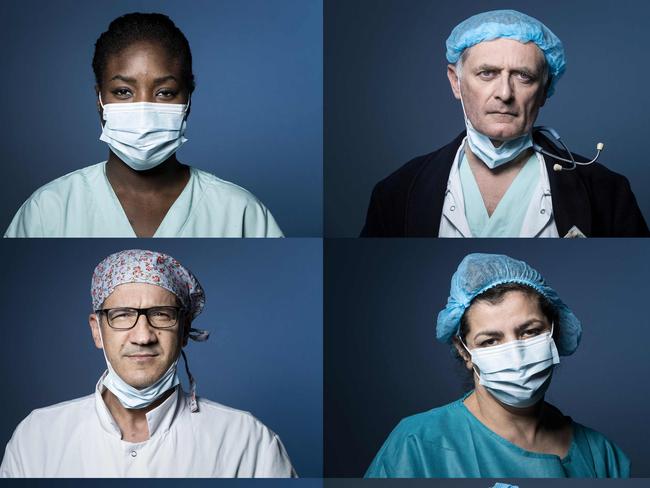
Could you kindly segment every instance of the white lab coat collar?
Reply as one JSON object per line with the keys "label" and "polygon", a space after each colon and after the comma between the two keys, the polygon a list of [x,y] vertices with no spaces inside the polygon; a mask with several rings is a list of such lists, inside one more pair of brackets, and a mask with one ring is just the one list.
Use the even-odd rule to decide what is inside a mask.
{"label": "white lab coat collar", "polygon": [[[558,237],[559,235],[553,218],[552,203],[549,178],[544,159],[542,154],[535,152],[539,162],[540,174],[540,179],[532,197],[523,222],[519,237]],[[460,163],[464,150],[466,137],[461,143],[456,153],[450,172],[440,221],[438,237],[473,237],[465,214],[463,194],[459,171]]]}
{"label": "white lab coat collar", "polygon": [[[157,435],[161,435],[170,429],[174,420],[181,410],[184,404],[184,395],[179,395],[181,389],[180,385],[175,388],[173,393],[167,399],[154,409],[146,413],[149,435],[152,438]],[[102,429],[110,435],[122,440],[122,434],[120,429],[111,414],[103,399],[102,394],[106,388],[103,385],[103,379],[109,371],[105,371],[100,378],[96,386],[95,393],[95,409]]]}

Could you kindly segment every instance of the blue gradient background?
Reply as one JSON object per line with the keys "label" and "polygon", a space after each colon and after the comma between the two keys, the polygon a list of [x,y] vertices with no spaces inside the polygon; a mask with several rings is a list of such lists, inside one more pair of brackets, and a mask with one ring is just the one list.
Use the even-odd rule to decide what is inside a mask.
{"label": "blue gradient background", "polygon": [[[4,392],[0,433],[0,447],[4,447],[17,424],[33,409],[90,394],[105,367],[104,355],[93,345],[87,318],[91,311],[90,278],[95,265],[108,254],[135,246],[167,252],[195,273],[206,292],[206,308],[194,322],[195,327],[211,330],[209,342],[188,344],[187,354],[191,370],[197,380],[199,395],[235,408],[249,411],[280,436],[300,476],[319,477],[322,473],[322,243],[319,239],[263,240],[148,240],[92,239],[0,240],[0,252],[5,259],[0,289],[0,307],[3,311],[3,326],[0,330],[0,390]],[[182,367],[181,379],[187,391],[188,383]]]}
{"label": "blue gradient background", "polygon": [[603,433],[620,447],[631,459],[633,477],[649,477],[650,395],[647,380],[650,375],[647,350],[650,342],[650,321],[648,311],[649,241],[642,239],[560,240],[455,240],[383,239],[356,240],[325,240],[325,476],[361,477],[390,432],[402,418],[452,402],[463,395],[467,372],[452,355],[449,346],[435,341],[435,323],[438,312],[446,305],[451,277],[461,259],[470,252],[504,253],[527,262],[538,270],[583,323],[583,335],[581,345],[572,356],[563,357],[545,399],[576,421]]}
{"label": "blue gradient background", "polygon": [[0,149],[4,181],[0,203],[0,224],[3,233],[20,205],[40,186],[64,174],[106,159],[109,153],[106,144],[98,140],[101,130],[97,113],[91,64],[95,40],[115,17],[132,11],[159,12],[169,15],[188,38],[192,51],[197,85],[186,135],[190,141],[178,151],[179,160],[245,187],[269,207],[286,236],[321,236],[322,228],[322,0],[196,0],[181,2],[168,0],[138,1],[27,0],[4,2],[0,25],[0,43],[4,46],[3,67],[7,77],[0,98],[3,113],[0,128],[5,137]]}
{"label": "blue gradient background", "polygon": [[564,43],[568,60],[567,70],[554,95],[541,110],[537,124],[555,127],[571,150],[589,157],[594,156],[596,143],[602,141],[606,147],[601,160],[611,169],[623,174],[629,179],[646,220],[650,220],[650,170],[645,157],[650,99],[647,82],[650,69],[647,62],[649,3],[641,0],[508,1],[486,0],[433,1],[429,0],[327,0],[324,11],[325,23],[325,235],[329,237],[357,237],[361,231],[373,186],[412,158],[432,151],[448,143],[464,129],[461,105],[453,96],[446,76],[445,41],[454,26],[469,16],[486,10],[514,8],[538,18],[552,29]]}

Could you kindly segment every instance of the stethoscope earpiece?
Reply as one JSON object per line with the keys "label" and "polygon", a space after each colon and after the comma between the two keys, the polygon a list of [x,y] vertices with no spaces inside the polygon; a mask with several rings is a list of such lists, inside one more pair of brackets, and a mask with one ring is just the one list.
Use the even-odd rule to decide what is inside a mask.
{"label": "stethoscope earpiece", "polygon": [[546,151],[537,144],[533,144],[533,149],[538,152],[560,161],[566,162],[572,165],[567,167],[557,163],[553,165],[553,170],[557,172],[574,170],[578,165],[585,166],[592,164],[597,161],[601,153],[604,149],[604,144],[601,142],[597,143],[596,148],[596,154],[594,158],[587,162],[579,162],[575,160],[571,152],[561,139],[559,134],[554,128],[544,126],[533,127],[533,131],[544,132],[551,135],[562,147],[567,153],[570,159],[566,159],[555,154],[550,153]]}

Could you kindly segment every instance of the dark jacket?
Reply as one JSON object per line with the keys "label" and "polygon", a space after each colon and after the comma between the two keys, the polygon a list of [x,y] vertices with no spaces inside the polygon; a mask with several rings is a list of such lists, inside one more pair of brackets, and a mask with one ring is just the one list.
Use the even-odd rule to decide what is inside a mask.
{"label": "dark jacket", "polygon": [[[383,180],[374,187],[361,237],[437,237],[449,174],[457,151],[465,135],[464,131],[451,143],[432,153],[413,159]],[[649,237],[650,232],[626,178],[597,163],[586,166],[578,166],[575,170],[557,172],[553,170],[554,163],[567,164],[545,155],[550,184],[554,218],[559,235],[563,236],[575,225],[588,237]],[[569,159],[565,151],[560,150],[545,137],[535,132],[534,141],[547,151]],[[580,156],[574,155],[576,161],[588,161]]]}

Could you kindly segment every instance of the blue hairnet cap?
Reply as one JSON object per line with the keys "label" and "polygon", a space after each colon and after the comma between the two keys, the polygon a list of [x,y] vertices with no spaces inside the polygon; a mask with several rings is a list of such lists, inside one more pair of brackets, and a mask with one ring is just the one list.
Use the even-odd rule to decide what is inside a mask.
{"label": "blue hairnet cap", "polygon": [[454,28],[446,42],[446,58],[449,63],[454,64],[458,61],[464,50],[481,42],[502,38],[514,39],[523,43],[534,42],[544,54],[548,65],[551,80],[547,94],[549,98],[554,92],[556,83],[565,71],[566,61],[563,45],[559,38],[541,22],[534,18],[514,10],[494,10],[475,15],[463,21]]}
{"label": "blue hairnet cap", "polygon": [[501,284],[512,283],[519,283],[532,288],[548,299],[558,314],[558,325],[559,333],[555,340],[560,355],[566,356],[572,354],[576,349],[580,341],[582,330],[581,323],[573,313],[562,301],[554,290],[546,284],[541,275],[526,263],[503,255],[474,253],[468,255],[462,260],[452,278],[450,292],[446,307],[438,313],[436,332],[437,340],[451,344],[453,338],[458,332],[462,317],[474,298],[489,289]]}

